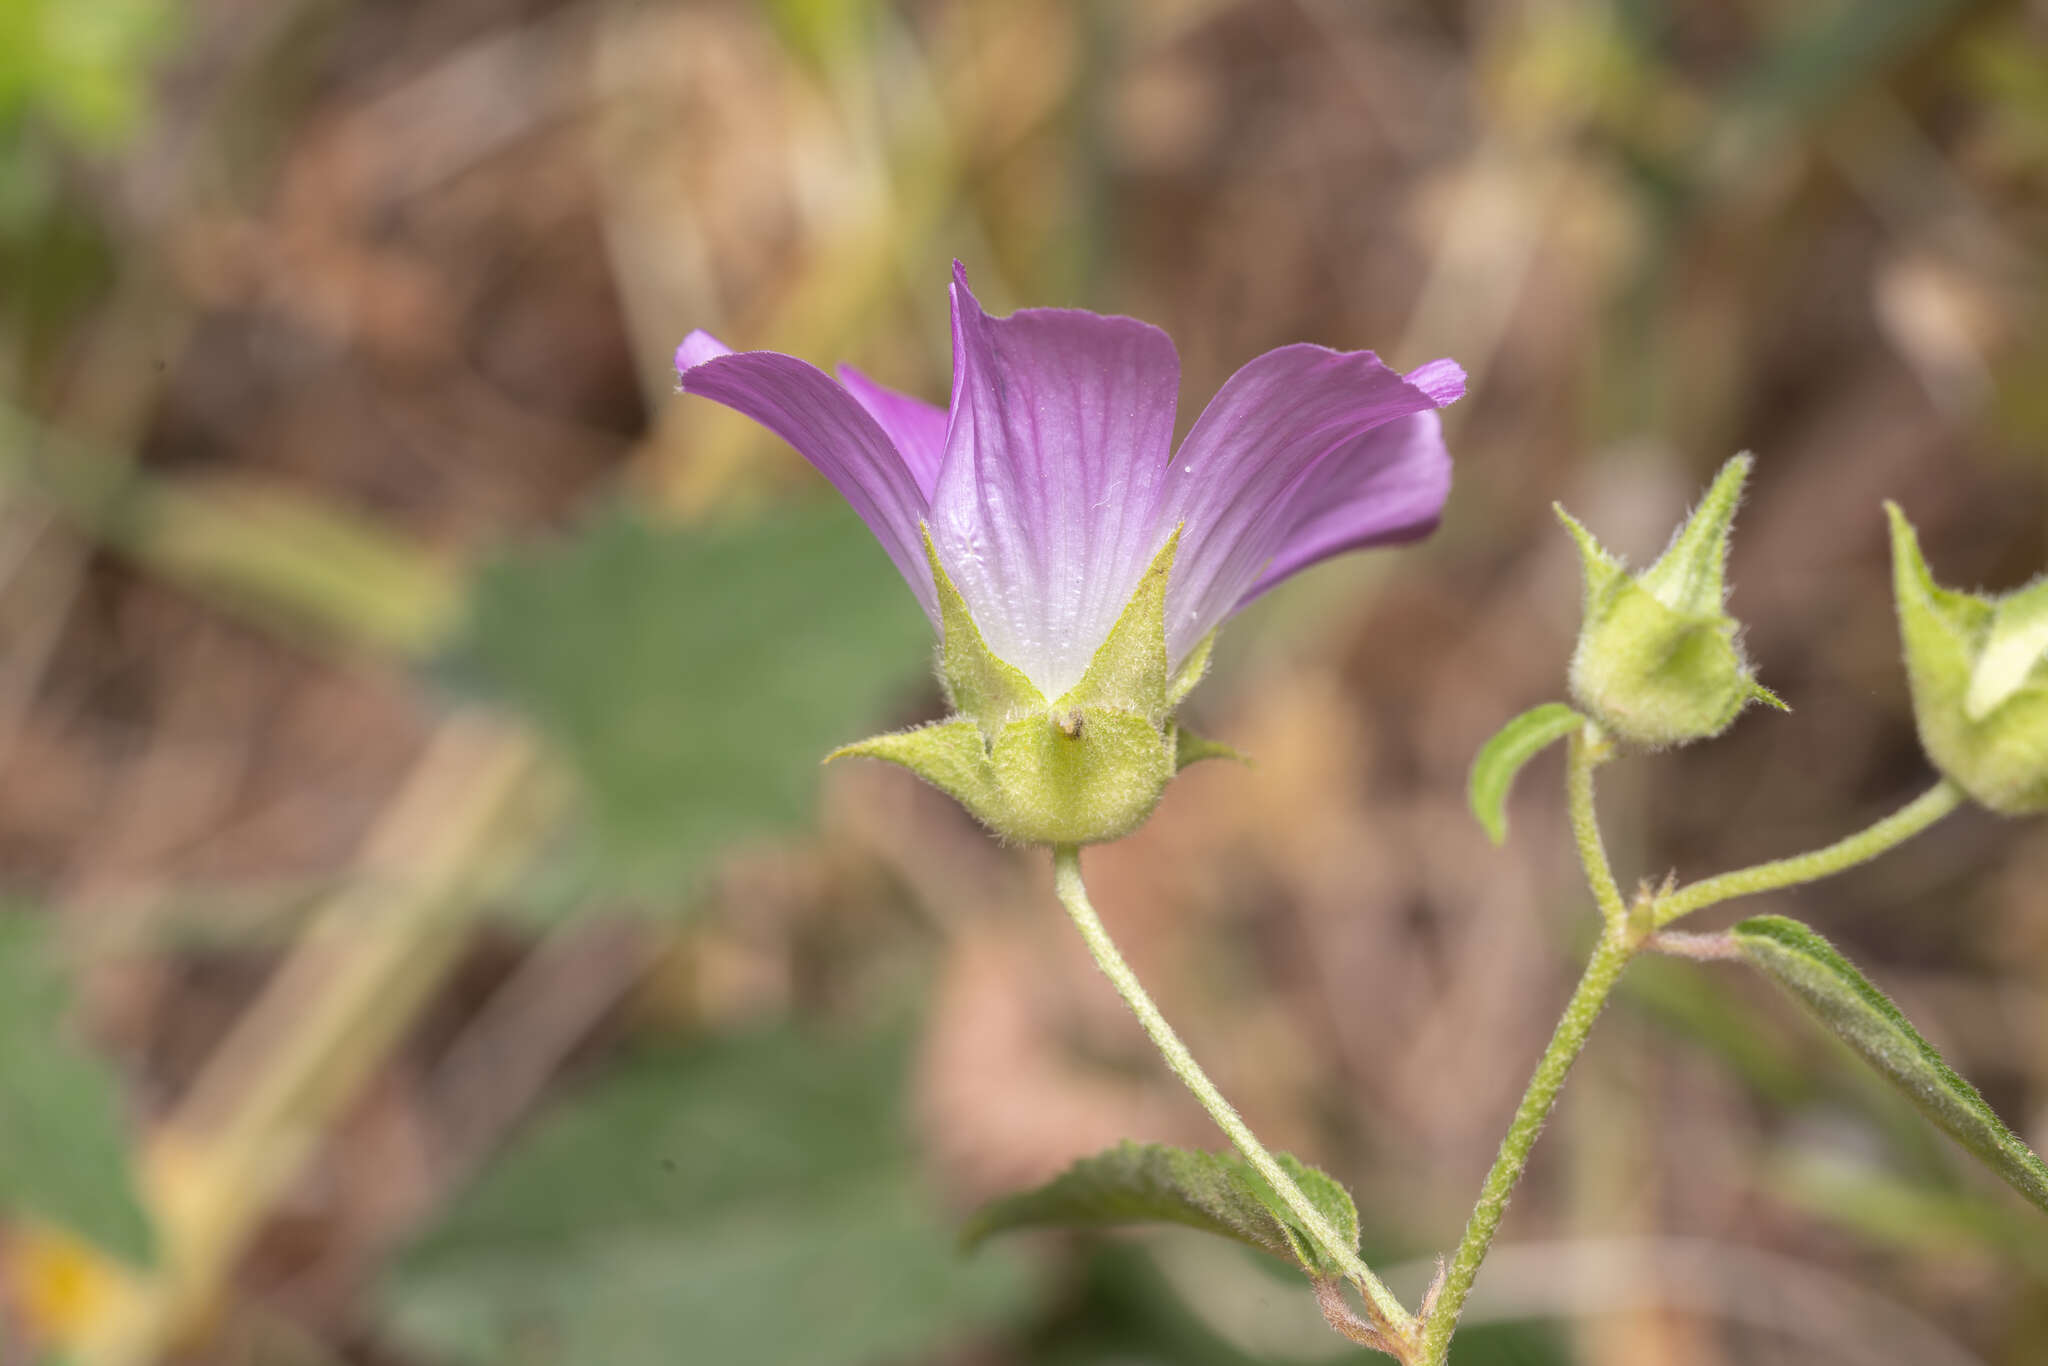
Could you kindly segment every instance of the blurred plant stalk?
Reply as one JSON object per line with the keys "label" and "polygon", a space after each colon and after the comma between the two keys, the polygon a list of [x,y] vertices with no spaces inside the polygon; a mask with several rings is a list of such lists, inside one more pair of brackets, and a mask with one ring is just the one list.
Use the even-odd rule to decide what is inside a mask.
{"label": "blurred plant stalk", "polygon": [[156,573],[299,638],[413,658],[424,656],[442,640],[460,611],[460,587],[455,572],[373,522],[312,499],[248,481],[172,481],[142,473],[126,457],[71,437],[0,404],[0,482],[59,512],[82,535],[131,557]]}
{"label": "blurred plant stalk", "polygon": [[519,865],[514,853],[537,814],[526,800],[538,760],[528,738],[493,718],[459,713],[444,723],[367,841],[354,884],[327,903],[211,1061],[186,1100],[146,1145],[144,1169],[163,1254],[155,1274],[119,1282],[107,1302],[64,1346],[77,1366],[145,1366],[204,1326],[252,1237],[337,1119],[403,1036],[468,943],[474,908],[499,888]]}

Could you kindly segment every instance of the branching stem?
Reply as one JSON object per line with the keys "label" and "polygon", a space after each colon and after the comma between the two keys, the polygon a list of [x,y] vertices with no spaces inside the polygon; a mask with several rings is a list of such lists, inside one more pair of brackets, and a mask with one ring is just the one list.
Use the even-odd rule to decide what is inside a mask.
{"label": "branching stem", "polygon": [[1944,778],[1909,804],[1871,826],[1822,849],[1807,854],[1768,862],[1704,879],[1657,899],[1653,925],[1660,928],[1690,913],[1730,899],[1818,880],[1872,859],[1925,830],[1957,808],[1966,796],[1954,782]]}
{"label": "branching stem", "polygon": [[1623,969],[1639,947],[1628,927],[1626,909],[1604,850],[1593,808],[1593,770],[1612,752],[1603,735],[1590,723],[1571,738],[1566,783],[1572,824],[1586,878],[1599,901],[1605,924],[1603,935],[1538,1063],[1483,1186],[1435,1301],[1423,1326],[1421,1362],[1424,1366],[1442,1366],[1463,1307],[1544,1124],[1568,1075]]}

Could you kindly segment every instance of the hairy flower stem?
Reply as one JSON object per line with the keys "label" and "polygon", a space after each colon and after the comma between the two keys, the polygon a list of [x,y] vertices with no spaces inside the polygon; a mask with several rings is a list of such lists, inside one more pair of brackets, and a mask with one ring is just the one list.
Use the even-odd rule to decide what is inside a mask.
{"label": "hairy flower stem", "polygon": [[1240,1152],[1278,1194],[1318,1248],[1358,1287],[1377,1330],[1394,1345],[1404,1348],[1413,1343],[1417,1322],[1300,1189],[1199,1066],[1183,1042],[1160,1012],[1114,944],[1089,901],[1081,875],[1077,847],[1061,845],[1054,850],[1056,890],[1102,972],[1109,978],[1174,1072],[1184,1082]]}
{"label": "hairy flower stem", "polygon": [[1619,934],[1627,921],[1627,909],[1607,856],[1598,823],[1594,799],[1594,770],[1612,754],[1612,744],[1597,725],[1590,720],[1570,736],[1567,769],[1567,790],[1569,817],[1581,865],[1610,935]]}
{"label": "hairy flower stem", "polygon": [[1570,740],[1566,787],[1572,826],[1586,878],[1600,905],[1606,928],[1537,1066],[1484,1183],[1439,1293],[1423,1327],[1420,1366],[1443,1366],[1463,1307],[1544,1124],[1567,1077],[1624,967],[1641,945],[1627,924],[1627,913],[1601,839],[1594,808],[1593,770],[1613,751],[1597,727],[1590,723]]}
{"label": "hairy flower stem", "polygon": [[1702,958],[1731,956],[1725,937],[1655,933],[1681,916],[1732,898],[1816,880],[1872,859],[1928,828],[1961,804],[1965,794],[1946,778],[1902,809],[1864,830],[1817,851],[1719,875],[1663,895],[1640,897],[1637,915],[1631,916],[1604,850],[1594,802],[1594,771],[1613,751],[1599,728],[1590,722],[1571,738],[1567,769],[1567,795],[1570,820],[1585,878],[1599,905],[1606,929],[1531,1079],[1481,1191],[1436,1302],[1422,1324],[1420,1366],[1444,1366],[1457,1321],[1541,1129],[1602,1008],[1629,960],[1645,946]]}
{"label": "hairy flower stem", "polygon": [[1946,777],[1908,805],[1867,828],[1826,847],[1804,855],[1777,860],[1707,878],[1656,899],[1653,924],[1660,928],[1692,912],[1730,899],[1817,880],[1868,861],[1924,831],[1957,808],[1966,797],[1961,788]]}

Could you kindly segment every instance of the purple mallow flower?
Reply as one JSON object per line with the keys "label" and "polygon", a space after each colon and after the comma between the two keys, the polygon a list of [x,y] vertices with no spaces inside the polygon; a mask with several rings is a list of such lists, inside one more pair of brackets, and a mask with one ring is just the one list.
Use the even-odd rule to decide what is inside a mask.
{"label": "purple mallow flower", "polygon": [[1451,469],[1436,410],[1462,396],[1466,378],[1455,361],[1438,359],[1402,376],[1369,351],[1340,352],[1309,344],[1287,345],[1251,360],[1225,383],[1176,450],[1172,441],[1180,377],[1176,351],[1164,331],[1133,319],[1065,309],[1028,309],[999,320],[983,312],[956,263],[952,288],[954,363],[951,402],[945,410],[881,386],[843,365],[837,381],[803,360],[772,352],[734,352],[704,332],[693,332],[675,352],[681,388],[743,412],[784,438],[843,494],[882,543],[936,628],[942,611],[924,537],[994,656],[1019,670],[1048,699],[1059,699],[1080,681],[1170,536],[1181,531],[1166,588],[1164,626],[1169,666],[1176,671],[1229,614],[1276,583],[1315,562],[1348,550],[1415,539],[1433,530],[1448,492]]}

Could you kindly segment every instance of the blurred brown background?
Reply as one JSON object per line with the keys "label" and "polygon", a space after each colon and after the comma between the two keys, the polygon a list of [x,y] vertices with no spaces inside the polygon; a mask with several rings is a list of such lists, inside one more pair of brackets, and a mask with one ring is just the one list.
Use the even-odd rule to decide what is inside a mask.
{"label": "blurred brown background", "polygon": [[[56,949],[79,1063],[118,1087],[44,1148],[133,1166],[156,1234],[153,1270],[115,1256],[93,1166],[67,1206],[39,1168],[0,1178],[12,1220],[0,1361],[337,1363],[1241,1363],[1341,1357],[1300,1288],[1188,1235],[1027,1243],[953,1259],[958,1212],[1124,1136],[1221,1146],[1073,940],[1040,857],[1001,848],[900,771],[812,765],[833,744],[936,711],[916,611],[795,455],[729,414],[673,394],[669,353],[689,328],[946,393],[945,269],[962,257],[991,308],[1068,304],[1157,321],[1181,348],[1184,427],[1238,363],[1295,339],[1465,364],[1471,395],[1447,414],[1459,476],[1442,531],[1423,547],[1338,562],[1274,594],[1227,632],[1194,718],[1257,761],[1190,772],[1143,832],[1088,859],[1096,902],[1170,1016],[1260,1132],[1344,1178],[1404,1294],[1450,1244],[1594,927],[1569,856],[1553,758],[1525,774],[1508,847],[1492,850],[1462,804],[1470,754],[1510,714],[1561,694],[1579,587],[1553,498],[1641,564],[1732,451],[1759,456],[1730,571],[1750,653],[1794,714],[1749,714],[1719,743],[1611,767],[1602,801],[1623,878],[1702,873],[1825,843],[1926,784],[1898,662],[1879,500],[1903,502],[1943,583],[2006,589],[2043,564],[2048,8],[1931,0],[988,3],[618,0],[10,0],[0,18],[0,418],[0,878]],[[1458,1361],[1605,1365],[2048,1360],[2048,1232],[1767,991],[1728,968],[1644,962],[1599,1029],[1484,1275]],[[1967,811],[1877,866],[1773,901],[1841,942],[2024,1135],[2048,1137],[2048,834]],[[770,778],[718,735],[785,735]],[[47,1018],[4,1055],[27,1095]]]}

